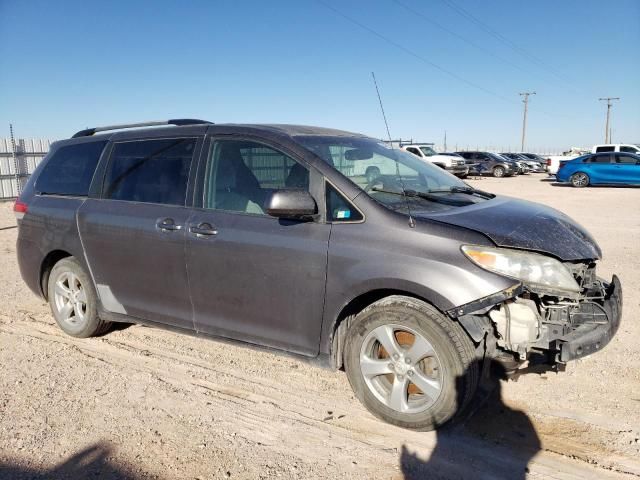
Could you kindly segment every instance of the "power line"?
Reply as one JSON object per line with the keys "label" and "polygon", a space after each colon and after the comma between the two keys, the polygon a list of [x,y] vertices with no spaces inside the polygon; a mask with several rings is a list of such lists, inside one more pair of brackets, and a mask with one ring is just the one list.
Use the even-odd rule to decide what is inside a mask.
{"label": "power line", "polygon": [[350,22],[365,30],[408,54],[426,64],[446,74],[453,78],[485,93],[500,99],[508,103],[515,103],[515,102],[499,94],[472,82],[452,72],[429,60],[415,52],[356,20],[333,7],[322,0],[315,0],[320,4]]}
{"label": "power line", "polygon": [[605,144],[610,143],[611,139],[611,131],[609,126],[610,124],[610,112],[612,104],[611,102],[615,100],[620,100],[620,97],[607,97],[603,98],[599,98],[599,101],[607,101],[606,123],[605,126]]}
{"label": "power line", "polygon": [[453,2],[452,0],[441,0],[460,15],[477,25],[488,34],[492,36],[505,45],[509,47],[531,62],[536,64],[546,70],[557,78],[563,81],[571,84],[571,82],[557,73],[554,68],[547,64],[543,61],[519,46],[483,22],[466,10]]}
{"label": "power line", "polygon": [[408,11],[412,14],[419,17],[428,22],[432,25],[437,27],[464,42],[502,62],[524,73],[536,75],[535,73],[529,70],[525,69],[518,65],[498,55],[467,38],[448,28],[438,22],[403,3],[398,0],[392,0],[392,1]]}

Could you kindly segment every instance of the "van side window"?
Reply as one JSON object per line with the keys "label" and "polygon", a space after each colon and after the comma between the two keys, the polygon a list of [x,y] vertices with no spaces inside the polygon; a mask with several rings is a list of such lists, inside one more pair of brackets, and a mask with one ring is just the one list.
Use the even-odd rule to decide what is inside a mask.
{"label": "van side window", "polygon": [[241,140],[222,140],[213,143],[209,156],[205,178],[204,208],[266,215],[263,206],[266,200],[273,191],[281,189],[309,189],[309,170],[284,153],[257,142]]}
{"label": "van side window", "polygon": [[636,148],[628,146],[621,146],[620,148],[620,152],[631,153],[640,154],[640,150],[639,150]]}
{"label": "van side window", "polygon": [[96,142],[84,143],[64,146],[55,151],[44,167],[35,184],[35,191],[42,194],[55,194],[73,196],[87,196],[90,185],[100,156],[107,142],[102,140]]}
{"label": "van side window", "polygon": [[196,138],[179,138],[130,141],[115,144],[107,168],[103,192],[104,198],[109,199],[184,206],[185,202],[188,178],[196,143]]}
{"label": "van side window", "polygon": [[340,222],[349,222],[360,221],[364,218],[361,213],[333,187],[327,183],[326,188],[326,204],[327,208],[326,215],[327,220],[333,223]]}
{"label": "van side window", "polygon": [[411,153],[417,156],[421,157],[421,155],[417,148],[409,147],[406,150]]}

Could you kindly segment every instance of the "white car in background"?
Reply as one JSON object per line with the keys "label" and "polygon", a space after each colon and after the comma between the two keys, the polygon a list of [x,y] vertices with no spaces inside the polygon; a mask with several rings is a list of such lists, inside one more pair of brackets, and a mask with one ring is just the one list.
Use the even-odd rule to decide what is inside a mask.
{"label": "white car in background", "polygon": [[464,158],[458,155],[452,154],[439,154],[428,144],[410,144],[401,144],[399,148],[417,156],[424,160],[434,164],[461,178],[465,178],[469,172],[469,168],[466,164]]}

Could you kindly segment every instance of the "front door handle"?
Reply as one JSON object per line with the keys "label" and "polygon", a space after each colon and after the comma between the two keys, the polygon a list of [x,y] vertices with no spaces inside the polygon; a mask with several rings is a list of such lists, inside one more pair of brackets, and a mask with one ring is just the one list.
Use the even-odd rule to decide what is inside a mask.
{"label": "front door handle", "polygon": [[182,226],[176,224],[174,218],[162,218],[157,220],[156,225],[157,228],[162,231],[167,232],[175,231],[180,230]]}
{"label": "front door handle", "polygon": [[209,223],[204,222],[190,228],[190,232],[194,234],[199,237],[206,236],[213,236],[218,234],[218,230]]}

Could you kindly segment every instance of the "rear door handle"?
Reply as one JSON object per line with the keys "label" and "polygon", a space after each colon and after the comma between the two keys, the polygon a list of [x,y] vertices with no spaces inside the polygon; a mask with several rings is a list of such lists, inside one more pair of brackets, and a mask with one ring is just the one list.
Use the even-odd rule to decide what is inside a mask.
{"label": "rear door handle", "polygon": [[218,234],[217,229],[210,224],[211,223],[200,223],[199,225],[190,227],[190,232],[194,234],[199,237],[206,236],[213,236]]}
{"label": "rear door handle", "polygon": [[157,220],[156,227],[160,230],[166,232],[176,231],[182,229],[182,226],[176,224],[174,219],[170,218],[162,218]]}

